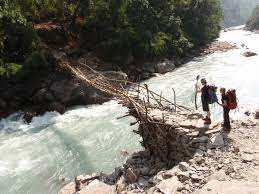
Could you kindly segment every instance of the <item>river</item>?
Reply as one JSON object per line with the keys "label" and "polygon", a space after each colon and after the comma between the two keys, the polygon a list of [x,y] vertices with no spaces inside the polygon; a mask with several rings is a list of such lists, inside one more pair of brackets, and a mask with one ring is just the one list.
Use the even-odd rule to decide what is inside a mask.
{"label": "river", "polygon": [[[60,182],[59,177],[64,176],[71,179],[80,174],[87,174],[95,172],[111,172],[113,168],[122,164],[126,158],[121,155],[121,150],[126,149],[129,153],[141,149],[139,142],[140,138],[131,131],[138,126],[130,126],[129,123],[134,122],[134,118],[129,117],[117,120],[128,111],[113,100],[102,105],[83,106],[75,107],[69,110],[63,115],[53,112],[49,112],[40,117],[35,117],[30,125],[23,124],[21,112],[14,114],[7,118],[0,121],[0,194],[55,194],[65,184]],[[236,43],[239,48],[223,53],[215,53],[201,58],[197,58],[172,72],[145,81],[152,89],[162,94],[169,99],[173,99],[172,87],[176,90],[178,103],[190,107],[194,107],[193,99],[194,93],[194,87],[196,76],[206,77],[209,83],[228,88],[236,88],[239,101],[239,111],[234,111],[230,114],[232,118],[243,116],[245,110],[252,110],[259,105],[259,56],[247,58],[241,54],[248,50],[240,46],[244,43],[251,51],[259,52],[259,34],[249,32],[241,30],[235,30],[221,33],[220,40]],[[212,107],[214,119],[221,119],[221,109],[217,106]]]}

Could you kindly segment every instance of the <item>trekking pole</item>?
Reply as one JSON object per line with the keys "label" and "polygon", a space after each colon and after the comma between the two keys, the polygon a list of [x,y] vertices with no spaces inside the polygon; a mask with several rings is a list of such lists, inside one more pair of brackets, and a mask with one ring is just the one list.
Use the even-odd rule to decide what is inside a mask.
{"label": "trekking pole", "polygon": [[198,110],[197,101],[197,87],[196,89],[198,82],[198,81],[200,77],[200,76],[199,74],[196,78],[195,91],[195,109]]}

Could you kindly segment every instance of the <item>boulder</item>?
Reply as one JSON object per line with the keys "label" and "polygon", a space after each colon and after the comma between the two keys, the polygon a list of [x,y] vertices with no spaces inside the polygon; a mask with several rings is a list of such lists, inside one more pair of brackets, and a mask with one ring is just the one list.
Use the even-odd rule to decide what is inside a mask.
{"label": "boulder", "polygon": [[71,94],[68,104],[72,106],[86,104],[100,104],[105,102],[111,99],[111,96],[108,95],[90,86],[87,86],[82,84],[75,88],[74,89]]}
{"label": "boulder", "polygon": [[246,51],[248,52],[244,52],[243,55],[243,56],[248,57],[256,56],[258,54],[251,51]]}
{"label": "boulder", "polygon": [[149,167],[143,167],[138,170],[140,170],[140,174],[145,176],[148,175],[149,175],[150,169]]}
{"label": "boulder", "polygon": [[156,73],[155,66],[156,63],[153,64],[147,63],[145,64],[144,64],[142,68],[142,72],[145,72],[150,74],[151,73]]}
{"label": "boulder", "polygon": [[37,115],[36,112],[30,111],[26,111],[23,116],[23,120],[27,123],[31,123],[31,122],[33,118],[33,117]]}
{"label": "boulder", "polygon": [[174,70],[176,66],[175,65],[173,62],[168,60],[169,59],[165,59],[159,63],[156,64],[154,68],[155,68],[155,72],[158,73],[164,74],[165,73],[170,72]]}
{"label": "boulder", "polygon": [[50,90],[51,90],[56,100],[62,102],[60,103],[65,103],[69,101],[73,90],[79,86],[79,83],[77,81],[73,80],[68,80],[64,79],[66,80],[60,80],[53,82],[51,86],[50,85]]}
{"label": "boulder", "polygon": [[49,92],[47,88],[43,88],[41,89],[34,95],[32,99],[33,99],[33,101],[35,104],[40,103],[38,104],[43,104],[47,101],[49,102],[54,101],[54,97],[50,91]]}
{"label": "boulder", "polygon": [[62,104],[58,102],[52,102],[52,104],[51,102],[47,108],[47,111],[56,111],[61,114],[64,114],[65,112],[65,106]]}

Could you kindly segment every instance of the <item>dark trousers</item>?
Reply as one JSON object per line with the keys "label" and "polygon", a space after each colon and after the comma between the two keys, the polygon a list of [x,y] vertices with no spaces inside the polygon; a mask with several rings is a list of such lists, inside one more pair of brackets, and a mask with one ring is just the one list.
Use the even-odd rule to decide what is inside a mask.
{"label": "dark trousers", "polygon": [[230,130],[231,126],[230,128],[230,122],[229,115],[230,109],[225,107],[224,106],[223,111],[224,124],[223,124],[226,129],[229,130]]}

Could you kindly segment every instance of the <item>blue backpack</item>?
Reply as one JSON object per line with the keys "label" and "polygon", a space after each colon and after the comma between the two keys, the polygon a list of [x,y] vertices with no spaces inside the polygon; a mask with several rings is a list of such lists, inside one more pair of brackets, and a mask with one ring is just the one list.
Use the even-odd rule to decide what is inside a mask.
{"label": "blue backpack", "polygon": [[209,86],[207,87],[209,87],[208,91],[209,97],[209,104],[213,104],[217,102],[218,102],[217,93],[216,95],[217,87],[213,85]]}

